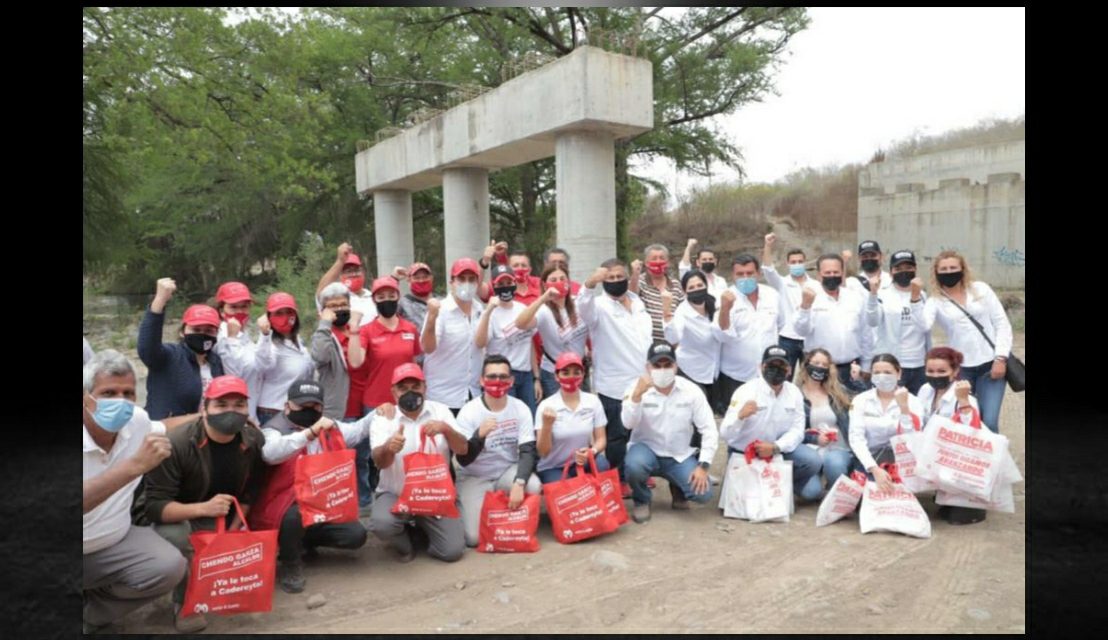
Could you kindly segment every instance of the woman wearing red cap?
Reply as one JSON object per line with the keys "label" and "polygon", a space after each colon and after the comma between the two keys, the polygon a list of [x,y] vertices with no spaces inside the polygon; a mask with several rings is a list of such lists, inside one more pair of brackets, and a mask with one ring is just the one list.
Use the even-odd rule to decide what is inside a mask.
{"label": "woman wearing red cap", "polygon": [[234,281],[223,283],[217,290],[215,307],[222,319],[214,351],[222,359],[226,374],[242,378],[247,384],[250,394],[250,416],[256,415],[259,381],[255,365],[255,344],[245,329],[249,323],[253,297],[247,285]]}
{"label": "woman wearing red cap", "polygon": [[296,302],[292,295],[284,292],[276,292],[267,297],[266,316],[257,319],[262,334],[257,344],[255,363],[260,380],[257,412],[259,423],[263,424],[282,411],[289,386],[298,379],[312,376],[315,369],[309,350],[299,338],[300,321]]}
{"label": "woman wearing red cap", "polygon": [[535,422],[537,449],[540,458],[537,464],[536,471],[543,485],[560,479],[565,462],[572,455],[576,463],[570,467],[569,477],[576,476],[577,464],[586,465],[590,447],[595,455],[598,471],[608,470],[610,465],[603,453],[607,445],[606,432],[607,418],[599,398],[595,395],[579,390],[585,375],[581,357],[573,351],[565,351],[558,358],[554,366],[560,388],[559,392],[546,398],[538,405]]}
{"label": "woman wearing red cap", "polygon": [[[397,281],[388,275],[374,280],[372,287],[373,300],[378,312],[377,317],[359,330],[359,340],[350,340],[348,345],[349,365],[353,368],[365,367],[366,381],[361,401],[365,412],[394,400],[390,390],[392,373],[401,364],[414,362],[415,357],[421,353],[419,333],[413,324],[399,317],[399,287]],[[372,501],[372,492],[377,480],[377,469],[373,466],[368,441],[361,441],[356,448],[357,457],[360,507],[367,507]],[[352,313],[352,323],[356,324],[356,313]]]}
{"label": "woman wearing red cap", "polygon": [[140,323],[137,347],[139,357],[148,369],[146,410],[153,420],[196,413],[199,408],[203,391],[212,379],[224,374],[223,364],[219,355],[213,352],[220,323],[218,311],[207,305],[192,305],[185,312],[179,334],[181,341],[174,344],[163,344],[162,340],[165,308],[176,289],[175,280],[168,278],[157,280],[157,293]]}

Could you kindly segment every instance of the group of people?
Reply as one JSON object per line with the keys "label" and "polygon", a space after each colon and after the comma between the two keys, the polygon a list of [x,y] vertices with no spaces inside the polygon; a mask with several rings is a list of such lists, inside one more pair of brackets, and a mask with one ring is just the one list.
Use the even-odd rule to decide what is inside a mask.
{"label": "group of people", "polygon": [[[708,501],[718,478],[709,474],[719,445],[740,454],[753,442],[760,456],[779,454],[793,463],[794,491],[804,501],[817,501],[839,476],[860,469],[885,488],[893,481],[879,465],[893,459],[888,440],[902,430],[921,428],[931,416],[975,413],[996,432],[1013,334],[1003,307],[989,285],[973,279],[963,256],[947,250],[934,257],[926,285],[911,250],[897,250],[886,260],[875,240],[859,244],[860,275],[847,276],[848,251],[810,259],[800,248],[787,251],[785,275],[775,265],[776,238],[769,234],[760,258],[746,252],[732,257],[729,283],[714,251],[689,241],[674,277],[668,248],[656,243],[629,265],[616,258],[606,260],[581,283],[570,280],[568,252],[550,248],[537,278],[526,253],[492,242],[479,259],[461,258],[450,266],[447,296],[433,297],[434,274],[419,262],[371,280],[352,246],[343,243],[316,290],[317,327],[304,336],[298,301],[286,292],[269,295],[262,314],[251,323],[255,301],[246,284],[228,281],[219,287],[212,304],[187,307],[173,343],[162,342],[166,306],[176,289],[173,279],[161,278],[139,328],[138,355],[148,369],[146,409],[136,407],[136,377],[132,362],[113,349],[92,354],[86,340],[84,375],[84,618],[86,631],[99,631],[150,600],[172,591],[175,626],[184,633],[204,628],[205,616],[182,612],[191,532],[226,526],[279,530],[278,578],[281,589],[294,593],[304,590],[303,564],[322,547],[359,548],[371,532],[406,562],[421,548],[438,560],[453,562],[477,542],[484,493],[503,489],[513,509],[545,485],[589,468],[617,470],[635,523],[649,521],[655,477],[666,478],[674,510]],[[294,497],[293,471],[296,458],[320,451],[320,438],[333,428],[355,452],[360,521],[304,526]],[[444,456],[455,479],[459,519],[392,514],[404,482],[404,456],[430,448]],[[942,514],[955,524],[982,520],[984,511],[943,507]],[[938,320],[950,346],[932,348],[929,333]],[[230,507],[238,501],[247,523]]]}

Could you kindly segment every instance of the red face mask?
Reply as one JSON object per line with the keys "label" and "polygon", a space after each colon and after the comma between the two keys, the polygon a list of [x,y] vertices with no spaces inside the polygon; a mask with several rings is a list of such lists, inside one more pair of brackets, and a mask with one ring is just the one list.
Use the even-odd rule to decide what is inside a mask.
{"label": "red face mask", "polygon": [[296,315],[281,316],[272,315],[270,321],[272,328],[283,334],[289,334],[292,330],[296,321]]}
{"label": "red face mask", "polygon": [[516,281],[521,283],[525,281],[530,273],[530,268],[517,268],[512,270],[515,275]]}
{"label": "red face mask", "polygon": [[359,276],[355,277],[342,279],[342,283],[353,292],[358,292],[362,290],[365,280],[364,276]]}
{"label": "red face mask", "polygon": [[578,392],[583,380],[583,376],[575,376],[573,377],[559,377],[558,381],[563,391],[570,393]]}
{"label": "red face mask", "polygon": [[568,281],[557,281],[559,282],[548,283],[547,287],[556,291],[559,297],[565,298],[569,291]]}
{"label": "red face mask", "polygon": [[229,320],[234,319],[238,321],[241,326],[245,327],[249,320],[249,313],[240,313],[234,314],[224,313],[223,315],[225,320]]}
{"label": "red face mask", "polygon": [[420,282],[410,282],[410,289],[413,295],[423,297],[431,294],[433,289],[433,281],[431,280]]}
{"label": "red face mask", "polygon": [[649,272],[655,275],[660,275],[664,273],[667,265],[669,261],[663,260],[655,260],[647,263],[647,268]]}
{"label": "red face mask", "polygon": [[487,380],[482,383],[483,390],[491,397],[498,398],[504,397],[512,386],[512,382],[508,381],[494,380]]}

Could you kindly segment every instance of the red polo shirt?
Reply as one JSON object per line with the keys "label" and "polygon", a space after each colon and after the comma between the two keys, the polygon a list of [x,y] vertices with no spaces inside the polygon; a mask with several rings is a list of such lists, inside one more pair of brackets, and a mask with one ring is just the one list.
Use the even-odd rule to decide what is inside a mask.
{"label": "red polo shirt", "polygon": [[360,328],[359,333],[362,344],[366,351],[366,360],[363,366],[366,370],[367,379],[361,399],[363,405],[373,407],[394,401],[391,391],[391,376],[396,367],[403,363],[414,362],[414,358],[422,353],[419,340],[419,333],[414,324],[401,318],[395,330],[388,330],[379,318]]}
{"label": "red polo shirt", "polygon": [[344,331],[332,327],[332,332],[341,345],[346,363],[348,374],[350,378],[350,383],[347,402],[344,417],[358,416],[362,415],[362,399],[368,375],[368,368],[365,362],[360,368],[352,369],[349,365],[349,338]]}

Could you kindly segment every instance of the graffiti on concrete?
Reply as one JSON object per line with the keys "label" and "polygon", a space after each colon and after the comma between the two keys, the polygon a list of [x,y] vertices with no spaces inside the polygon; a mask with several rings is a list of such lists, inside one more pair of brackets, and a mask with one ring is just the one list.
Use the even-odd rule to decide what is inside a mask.
{"label": "graffiti on concrete", "polygon": [[1010,266],[1025,266],[1025,255],[1021,250],[1015,249],[1009,250],[1006,246],[1002,246],[994,251],[994,256],[1000,264]]}

